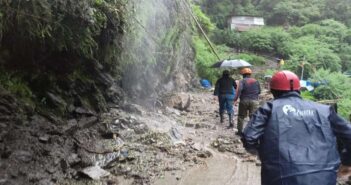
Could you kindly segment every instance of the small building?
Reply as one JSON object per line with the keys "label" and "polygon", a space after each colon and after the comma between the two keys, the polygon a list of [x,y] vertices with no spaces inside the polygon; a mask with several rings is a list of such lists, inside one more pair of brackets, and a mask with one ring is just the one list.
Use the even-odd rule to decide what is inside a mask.
{"label": "small building", "polygon": [[246,31],[252,28],[260,27],[264,26],[264,21],[263,17],[245,16],[230,16],[228,19],[228,25],[231,30],[242,31]]}

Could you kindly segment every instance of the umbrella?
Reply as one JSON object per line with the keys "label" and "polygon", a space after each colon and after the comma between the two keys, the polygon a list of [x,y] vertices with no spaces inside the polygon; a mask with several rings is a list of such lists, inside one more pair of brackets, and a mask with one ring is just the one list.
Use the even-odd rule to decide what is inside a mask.
{"label": "umbrella", "polygon": [[216,63],[211,66],[213,68],[235,68],[248,67],[252,66],[251,64],[246,61],[239,59],[236,59],[232,60],[226,60],[220,61]]}

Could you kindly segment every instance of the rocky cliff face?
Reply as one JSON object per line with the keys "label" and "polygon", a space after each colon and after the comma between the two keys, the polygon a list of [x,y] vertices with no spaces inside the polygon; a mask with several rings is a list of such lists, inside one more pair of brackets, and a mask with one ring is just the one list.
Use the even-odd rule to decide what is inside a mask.
{"label": "rocky cliff face", "polygon": [[[80,22],[82,18],[93,18],[100,22],[101,30],[95,30],[94,35],[85,41],[93,42],[96,50],[91,51],[94,58],[84,57],[82,53],[74,50],[75,43],[65,51],[57,51],[53,48],[47,46],[56,42],[48,38],[41,38],[40,42],[35,42],[37,38],[17,37],[27,33],[25,28],[21,29],[24,33],[17,34],[16,30],[12,32],[4,30],[0,39],[0,184],[58,184],[62,180],[78,179],[82,176],[79,171],[85,167],[94,165],[102,154],[110,162],[121,156],[114,147],[105,149],[104,143],[100,151],[100,141],[107,142],[106,146],[117,146],[115,142],[120,143],[121,139],[128,140],[127,136],[114,138],[124,130],[127,122],[132,128],[139,126],[129,119],[130,107],[127,102],[120,106],[125,96],[142,104],[146,104],[158,102],[158,97],[164,93],[189,89],[194,78],[193,51],[191,47],[191,20],[182,1],[166,0],[138,0],[128,2],[127,12],[132,12],[127,21],[121,18],[118,11],[107,3],[97,4],[93,8],[89,8],[90,4],[86,0],[87,12],[82,11],[84,17],[76,16],[67,22],[59,22],[69,28],[74,25],[75,21]],[[126,116],[118,114],[113,116],[113,121],[104,121],[104,116],[99,114],[111,108],[110,112],[121,112],[120,107],[124,107]],[[105,126],[113,123],[123,126],[117,128],[118,133],[111,132]],[[11,12],[11,7],[18,7],[12,3],[4,5]],[[78,30],[86,30],[84,25],[76,25]],[[13,45],[5,44],[10,41],[19,47],[7,47]],[[8,18],[16,18],[16,14],[7,14]],[[62,20],[53,16],[55,24]],[[70,30],[74,38],[80,34]],[[93,27],[94,21],[87,21],[88,25]],[[135,128],[137,133],[144,134],[139,128]],[[130,31],[125,31],[124,25],[128,25]],[[49,6],[53,11],[57,11],[55,6]],[[19,40],[25,43],[22,48]],[[70,3],[61,5],[71,7]],[[9,34],[15,35],[10,39]],[[114,120],[128,120],[119,122]],[[31,12],[30,8],[25,12]],[[21,65],[25,63],[27,67]]]}
{"label": "rocky cliff face", "polygon": [[191,47],[191,34],[192,28],[191,17],[185,5],[185,1],[163,0],[156,0],[152,1],[144,0],[130,1],[130,7],[135,12],[129,19],[133,27],[133,31],[124,35],[123,45],[122,60],[126,61],[123,72],[122,86],[130,97],[140,103],[150,103],[155,102],[160,95],[169,92],[189,89],[194,78],[194,52]]}

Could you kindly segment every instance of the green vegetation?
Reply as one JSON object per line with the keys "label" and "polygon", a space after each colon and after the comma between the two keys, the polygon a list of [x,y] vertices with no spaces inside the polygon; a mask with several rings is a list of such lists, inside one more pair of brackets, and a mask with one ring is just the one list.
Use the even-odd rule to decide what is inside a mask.
{"label": "green vegetation", "polygon": [[338,104],[338,110],[341,115],[343,115],[346,119],[350,113],[351,93],[350,86],[351,82],[351,78],[349,78],[346,76],[338,72],[331,72],[330,70],[326,70],[320,69],[322,70],[317,70],[315,74],[312,76],[311,80],[312,80],[316,82],[324,83],[326,85],[321,85],[319,86],[314,90],[313,95],[316,99],[317,100],[337,100]]}
{"label": "green vegetation", "polygon": [[23,81],[20,74],[10,74],[4,71],[1,71],[0,74],[0,84],[12,94],[16,95],[22,98],[31,98],[32,96],[32,92],[26,83],[26,82]]}
{"label": "green vegetation", "polygon": [[[344,73],[351,70],[351,12],[346,10],[351,9],[351,5],[348,0],[335,1],[331,0],[309,0],[305,1],[293,0],[247,0],[239,1],[223,0],[219,1],[211,0],[203,0],[199,2],[202,9],[205,13],[217,27],[208,34],[216,45],[225,45],[230,48],[226,51],[231,51],[260,54],[267,56],[283,58],[286,62],[282,69],[287,69],[301,75],[303,71],[303,78],[317,82],[325,82],[312,92],[303,92],[302,96],[308,99],[316,101],[325,100],[338,100],[341,114],[345,117],[347,117],[351,108],[351,84],[350,79]],[[244,32],[238,32],[227,29],[226,20],[230,15],[238,15],[259,16],[264,17],[266,26],[254,29]],[[265,58],[259,59],[255,56],[254,60],[244,54],[240,54],[236,56],[245,59],[257,65],[256,61],[264,62]],[[197,56],[197,64],[201,63],[201,66],[212,62],[204,60],[214,60],[207,57],[203,59]],[[213,72],[206,73],[204,68],[199,76],[211,76]],[[265,74],[274,74],[274,68],[265,72]],[[231,57],[237,55],[233,52],[226,55]],[[203,53],[210,50],[202,50]],[[205,44],[202,48],[206,48]]]}
{"label": "green vegetation", "polygon": [[[125,19],[128,15],[125,11],[126,1],[122,0],[117,1],[107,0],[33,0],[29,1],[11,0],[2,0],[0,4],[0,85],[10,92],[23,100],[30,101],[39,106],[46,106],[47,91],[63,97],[70,104],[76,101],[68,97],[74,97],[84,103],[89,96],[89,92],[80,92],[80,96],[73,95],[75,91],[74,87],[80,90],[92,91],[96,88],[104,88],[103,84],[98,83],[95,76],[98,70],[103,70],[112,74],[118,74],[119,40],[126,28]],[[91,102],[91,107],[95,106],[97,102]]]}

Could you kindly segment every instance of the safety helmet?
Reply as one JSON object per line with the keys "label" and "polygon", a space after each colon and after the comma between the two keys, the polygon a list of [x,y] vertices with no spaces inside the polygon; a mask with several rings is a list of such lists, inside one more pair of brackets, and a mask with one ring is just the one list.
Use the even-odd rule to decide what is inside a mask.
{"label": "safety helmet", "polygon": [[243,68],[240,70],[240,74],[244,75],[245,74],[252,74],[252,70],[249,68]]}
{"label": "safety helmet", "polygon": [[300,82],[298,76],[294,73],[290,71],[284,70],[285,71],[280,71],[274,74],[271,80],[270,84],[270,88],[273,90],[291,91],[296,90],[300,90]]}

